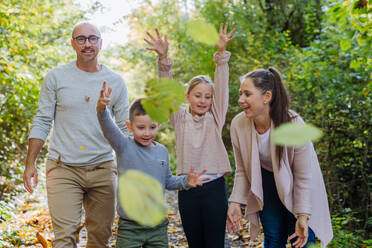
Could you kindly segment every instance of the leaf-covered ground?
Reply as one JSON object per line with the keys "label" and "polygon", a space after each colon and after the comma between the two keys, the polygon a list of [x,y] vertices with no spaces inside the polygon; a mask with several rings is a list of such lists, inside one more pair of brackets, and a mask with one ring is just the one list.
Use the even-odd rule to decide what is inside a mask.
{"label": "leaf-covered ground", "polygon": [[[0,223],[0,247],[52,247],[53,235],[51,222],[47,207],[46,191],[40,187],[38,189],[33,195],[25,194],[18,197],[14,204],[14,208],[11,214],[13,216],[5,222]],[[167,201],[170,207],[168,232],[169,240],[169,247],[176,248],[186,248],[187,244],[185,236],[183,232],[181,223],[177,207],[177,194],[174,192],[166,192]],[[250,241],[250,237],[248,231],[248,225],[244,222],[244,227],[238,235],[234,235],[226,234],[226,247],[262,247],[262,236],[256,241]],[[82,248],[86,247],[86,239],[87,237],[85,227],[79,233],[80,242],[78,247]],[[112,247],[115,247],[115,236],[117,232],[117,218],[113,230],[114,236],[111,241]]]}

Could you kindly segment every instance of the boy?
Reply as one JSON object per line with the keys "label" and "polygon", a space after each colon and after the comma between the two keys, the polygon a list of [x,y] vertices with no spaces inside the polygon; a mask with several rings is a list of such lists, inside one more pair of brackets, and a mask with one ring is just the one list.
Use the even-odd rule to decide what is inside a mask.
{"label": "boy", "polygon": [[[112,91],[110,86],[106,93],[106,83],[104,82],[100,93],[100,97],[97,103],[97,115],[102,129],[105,136],[115,151],[118,159],[118,163],[119,173],[124,173],[129,169],[136,169],[152,176],[158,180],[164,188],[169,190],[188,189],[192,187],[201,186],[203,181],[208,180],[199,177],[207,171],[202,171],[197,174],[193,173],[194,168],[192,168],[187,176],[172,176],[169,166],[168,152],[165,147],[154,140],[158,132],[159,124],[153,121],[146,113],[141,104],[141,99],[134,101],[130,108],[130,123],[127,123],[129,131],[133,132],[134,138],[129,138],[124,136],[112,120],[109,112],[106,106],[110,105],[110,95]],[[134,221],[129,219],[122,207],[119,203],[119,223],[117,247],[168,247],[167,228],[168,221],[167,220],[155,227],[145,227],[140,225]]]}

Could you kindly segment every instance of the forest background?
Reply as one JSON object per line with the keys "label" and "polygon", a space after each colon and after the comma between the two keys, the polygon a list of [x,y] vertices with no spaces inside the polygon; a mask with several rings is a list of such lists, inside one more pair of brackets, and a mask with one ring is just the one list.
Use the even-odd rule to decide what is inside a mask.
{"label": "forest background", "polygon": [[[177,81],[185,83],[194,75],[203,74],[213,77],[215,66],[212,57],[215,47],[195,42],[188,34],[186,28],[188,22],[193,19],[201,19],[218,27],[220,23],[226,22],[237,29],[235,39],[228,48],[232,55],[230,62],[230,105],[223,133],[223,139],[228,151],[232,167],[235,168],[229,132],[231,120],[241,110],[237,103],[240,77],[252,69],[274,66],[281,71],[292,100],[292,109],[299,113],[306,121],[322,129],[324,135],[315,145],[327,189],[335,237],[329,247],[359,247],[372,245],[372,192],[372,148],[372,37],[372,4],[365,0],[250,0],[165,0],[161,1],[135,1],[139,5],[121,20],[126,20],[130,29],[127,44],[108,47],[101,51],[100,60],[125,76],[131,100],[143,95],[144,83],[157,75],[156,57],[146,49],[143,40],[146,31],[152,31],[157,27],[164,34],[168,34],[170,45],[169,53],[174,61],[173,74]],[[73,24],[85,19],[87,14],[100,10],[102,6],[98,0],[88,10],[82,11],[70,0],[5,0],[0,3],[0,211],[0,222],[6,221],[17,197],[23,190],[22,175],[27,147],[29,129],[37,109],[39,92],[43,78],[49,69],[75,58],[69,43]],[[170,152],[172,164],[176,166],[174,134],[167,122],[163,124],[158,140],[167,146]],[[234,174],[227,177],[229,192],[232,187]],[[39,163],[41,167],[46,156],[40,156]]]}

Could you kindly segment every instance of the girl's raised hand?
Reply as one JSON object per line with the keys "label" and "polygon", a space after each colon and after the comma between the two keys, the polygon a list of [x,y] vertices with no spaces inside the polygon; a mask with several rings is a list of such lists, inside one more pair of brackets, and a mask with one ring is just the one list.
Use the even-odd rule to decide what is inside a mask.
{"label": "girl's raised hand", "polygon": [[227,44],[235,38],[236,37],[232,36],[235,31],[235,28],[232,29],[231,32],[227,34],[228,27],[228,23],[225,23],[225,26],[222,22],[220,25],[219,34],[219,40],[216,45],[217,49],[219,54],[223,54],[223,53],[226,49]]}
{"label": "girl's raised hand", "polygon": [[110,87],[109,86],[106,92],[106,81],[104,81],[100,92],[100,96],[97,102],[96,108],[97,110],[101,110],[105,109],[108,104],[109,106],[110,100],[110,95],[112,91],[112,88]]}
{"label": "girl's raised hand", "polygon": [[151,46],[146,48],[147,50],[151,50],[156,52],[158,54],[159,58],[162,58],[167,56],[168,48],[168,44],[167,35],[164,35],[164,39],[162,39],[159,32],[157,28],[155,30],[157,38],[157,39],[148,32],[146,32],[146,33],[151,40],[151,41],[145,38],[144,41]]}
{"label": "girl's raised hand", "polygon": [[198,186],[202,186],[204,181],[206,181],[210,179],[211,178],[202,178],[201,180],[200,176],[204,174],[206,171],[207,170],[202,170],[202,171],[196,174],[194,172],[194,166],[192,166],[189,173],[187,177],[188,181],[188,185],[193,188]]}

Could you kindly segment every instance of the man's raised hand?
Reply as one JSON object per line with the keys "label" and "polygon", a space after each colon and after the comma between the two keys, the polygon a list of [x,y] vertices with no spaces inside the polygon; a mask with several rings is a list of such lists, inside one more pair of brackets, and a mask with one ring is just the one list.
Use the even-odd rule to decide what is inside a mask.
{"label": "man's raised hand", "polygon": [[112,91],[112,88],[110,87],[109,86],[106,92],[106,81],[104,81],[102,87],[102,88],[100,92],[100,96],[97,103],[96,109],[99,110],[103,110],[107,107],[106,106],[110,104],[110,95]]}
{"label": "man's raised hand", "polygon": [[151,46],[146,48],[148,50],[154,51],[158,54],[159,58],[162,58],[167,56],[168,48],[168,44],[167,35],[164,35],[164,38],[162,39],[159,32],[157,28],[155,30],[157,38],[156,38],[148,32],[146,32],[146,33],[150,39],[144,39],[145,42]]}

